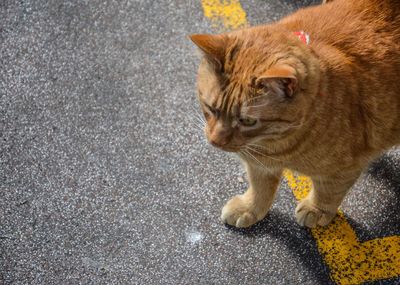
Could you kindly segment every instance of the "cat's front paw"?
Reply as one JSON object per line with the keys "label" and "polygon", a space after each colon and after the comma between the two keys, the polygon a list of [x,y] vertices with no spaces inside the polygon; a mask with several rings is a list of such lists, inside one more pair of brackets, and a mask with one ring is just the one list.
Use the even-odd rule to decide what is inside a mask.
{"label": "cat's front paw", "polygon": [[295,212],[298,225],[305,226],[311,228],[315,228],[317,225],[324,226],[328,225],[336,215],[336,213],[332,213],[321,210],[314,205],[311,201],[307,199],[303,199],[298,205]]}
{"label": "cat's front paw", "polygon": [[251,206],[251,203],[249,203],[245,200],[243,195],[238,195],[229,200],[223,208],[222,210],[221,219],[224,223],[240,228],[245,228],[250,226],[254,224],[258,221],[257,216]]}

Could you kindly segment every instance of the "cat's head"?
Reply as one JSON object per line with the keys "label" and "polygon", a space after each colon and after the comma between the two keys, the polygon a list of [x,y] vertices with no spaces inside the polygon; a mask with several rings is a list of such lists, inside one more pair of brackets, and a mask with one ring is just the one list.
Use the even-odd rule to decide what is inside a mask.
{"label": "cat's head", "polygon": [[251,32],[245,30],[236,33],[216,35],[192,35],[191,39],[200,49],[204,55],[198,71],[198,96],[201,108],[206,120],[205,132],[208,140],[211,144],[226,151],[239,151],[247,146],[261,142],[280,140],[286,138],[298,130],[302,126],[311,102],[307,91],[316,92],[308,88],[309,80],[307,57],[304,53],[305,47],[301,47],[302,43],[298,43],[296,38],[279,35],[274,36],[267,32]]}

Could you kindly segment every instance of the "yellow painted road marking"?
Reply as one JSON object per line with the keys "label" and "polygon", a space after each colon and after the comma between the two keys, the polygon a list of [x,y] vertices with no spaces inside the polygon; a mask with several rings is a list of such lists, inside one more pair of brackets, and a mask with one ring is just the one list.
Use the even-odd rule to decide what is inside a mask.
{"label": "yellow painted road marking", "polygon": [[[326,227],[319,227],[311,230],[313,237],[316,239],[319,251],[323,254],[325,262],[327,263],[331,271],[331,278],[339,284],[359,284],[364,282],[397,277],[400,276],[400,236],[394,236],[376,239],[364,242],[359,241],[354,231],[346,220],[341,211],[332,223]],[[292,172],[287,170],[284,175],[297,200],[303,199],[312,188],[312,182],[307,176],[295,176]]]}
{"label": "yellow painted road marking", "polygon": [[221,30],[229,30],[241,28],[246,27],[247,23],[246,14],[238,0],[203,0],[202,5],[204,12],[205,16],[211,20],[212,26],[214,29]]}
{"label": "yellow painted road marking", "polygon": [[[316,240],[319,251],[323,256],[326,263],[329,267],[331,277],[337,284],[344,285],[360,284],[364,282],[399,277],[400,275],[400,236],[394,236],[376,239],[364,242],[359,241],[354,231],[346,220],[341,211],[331,224],[326,227],[321,227],[311,230],[312,235]],[[219,30],[228,30],[246,27],[248,23],[246,18],[246,14],[238,0],[202,0],[202,5],[205,16],[211,20],[212,27]],[[287,169],[284,174],[297,200],[304,198],[312,187],[312,183],[309,177],[303,176],[297,176]]]}

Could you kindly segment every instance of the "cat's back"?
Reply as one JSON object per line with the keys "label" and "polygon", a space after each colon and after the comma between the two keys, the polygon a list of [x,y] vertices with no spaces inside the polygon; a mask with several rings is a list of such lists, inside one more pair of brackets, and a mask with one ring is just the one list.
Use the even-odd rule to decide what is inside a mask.
{"label": "cat's back", "polygon": [[281,22],[290,27],[299,27],[299,25],[305,29],[314,32],[316,36],[321,35],[325,35],[333,39],[337,38],[344,34],[357,35],[354,33],[362,33],[367,30],[370,32],[375,31],[395,33],[396,39],[400,41],[400,36],[398,32],[400,31],[400,1],[396,0],[335,0],[326,4],[317,5],[302,9],[284,18]]}
{"label": "cat's back", "polygon": [[[398,123],[400,119],[400,65],[400,0],[333,0],[333,2],[301,10],[282,20],[281,25],[292,31],[302,30],[310,34],[310,46],[320,61],[328,88],[326,100],[335,105],[334,109],[350,122],[349,125],[355,126],[352,131],[347,134],[350,142],[368,133],[368,145],[373,149],[382,149],[400,143],[400,127]],[[360,116],[355,114],[363,114],[364,124],[360,121]]]}
{"label": "cat's back", "polygon": [[283,25],[292,30],[303,30],[310,34],[311,40],[310,45],[317,49],[323,45],[329,45],[337,49],[349,57],[374,64],[380,64],[389,63],[396,66],[396,70],[400,72],[400,1],[396,0],[336,0],[324,5],[319,5],[301,10],[282,20]]}

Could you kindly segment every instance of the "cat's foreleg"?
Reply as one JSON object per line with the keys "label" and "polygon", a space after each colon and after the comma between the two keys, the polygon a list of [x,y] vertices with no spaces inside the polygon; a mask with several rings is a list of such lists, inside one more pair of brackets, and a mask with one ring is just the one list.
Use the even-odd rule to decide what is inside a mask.
{"label": "cat's foreleg", "polygon": [[266,215],[271,206],[275,196],[275,194],[279,184],[282,170],[275,170],[267,171],[263,168],[257,165],[247,164],[246,168],[250,185],[248,189],[244,194],[235,196],[229,200],[223,208],[221,216],[222,221],[230,225],[238,227],[248,227],[263,219]]}
{"label": "cat's foreleg", "polygon": [[296,218],[298,223],[302,226],[313,228],[318,225],[323,226],[329,224],[336,215],[337,211],[345,196],[358,177],[358,174],[354,177],[340,180],[331,178],[313,178],[313,188],[306,198],[301,201],[296,208]]}

